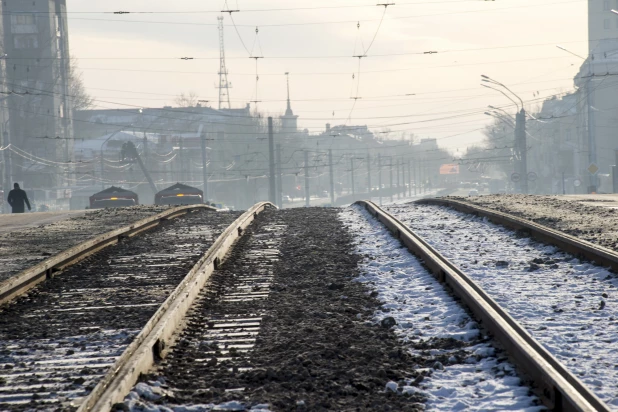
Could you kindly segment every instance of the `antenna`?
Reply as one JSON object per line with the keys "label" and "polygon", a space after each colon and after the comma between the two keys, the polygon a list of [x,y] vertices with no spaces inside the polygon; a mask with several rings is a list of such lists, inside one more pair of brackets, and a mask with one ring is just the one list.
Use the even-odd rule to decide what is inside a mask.
{"label": "antenna", "polygon": [[218,73],[219,75],[219,86],[217,87],[219,90],[219,96],[218,109],[221,110],[225,104],[227,104],[227,108],[231,110],[231,106],[229,93],[229,89],[231,86],[228,82],[228,72],[226,67],[225,58],[224,31],[223,20],[223,16],[218,16],[218,25],[220,45],[220,68]]}

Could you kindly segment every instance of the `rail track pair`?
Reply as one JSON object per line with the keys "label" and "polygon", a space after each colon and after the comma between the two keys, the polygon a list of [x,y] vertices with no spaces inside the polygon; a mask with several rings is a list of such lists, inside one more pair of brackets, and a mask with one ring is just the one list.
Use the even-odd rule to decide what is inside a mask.
{"label": "rail track pair", "polygon": [[[143,328],[135,331],[127,330],[119,337],[132,341],[128,345],[103,348],[98,357],[92,357],[104,373],[91,380],[90,387],[83,391],[84,397],[79,400],[79,410],[108,410],[115,404],[122,401],[133,387],[141,374],[148,373],[159,359],[166,356],[173,340],[178,338],[178,326],[185,328],[187,334],[205,334],[197,340],[209,340],[226,346],[226,352],[218,354],[219,358],[234,357],[241,359],[236,368],[243,368],[241,355],[251,348],[259,329],[261,313],[239,313],[234,316],[220,312],[211,314],[205,328],[183,322],[187,314],[211,298],[203,288],[256,216],[271,205],[263,203],[256,205],[237,219],[218,235],[206,252],[194,261],[189,271],[163,301],[150,304],[155,310]],[[536,341],[490,297],[461,271],[398,220],[371,202],[359,202],[413,253],[421,258],[433,274],[454,292],[501,342],[520,367],[533,379],[546,404],[556,410],[610,410],[600,400]],[[181,207],[98,237],[50,259],[0,285],[0,297],[5,303],[26,292],[37,300],[35,285],[82,260],[92,258],[98,251],[127,237],[142,233],[168,220],[200,209],[200,207]],[[499,223],[521,230],[527,230],[534,236],[603,265],[618,269],[618,254],[521,219],[458,202],[438,199],[425,201],[449,206],[471,213],[482,214]],[[216,297],[225,300],[250,300],[267,298],[271,276],[268,267],[277,258],[275,253],[267,252],[271,247],[276,251],[276,245],[271,245],[249,259],[262,266],[262,273],[253,272],[236,287],[233,293]],[[84,352],[84,356],[98,350],[96,344],[80,342],[73,334],[74,353],[65,352],[67,366],[77,363],[72,356],[78,351]],[[86,372],[81,382],[73,377],[66,398],[58,394],[50,401],[71,402],[69,398],[79,392],[75,387],[82,385],[92,373]],[[42,372],[33,370],[32,389],[45,380],[45,367]],[[94,370],[91,363],[84,366],[83,370]],[[204,351],[204,362],[209,362],[208,351]],[[275,226],[271,229],[276,232],[282,228]],[[60,374],[53,379],[63,379]],[[160,259],[156,264],[165,265]],[[29,366],[11,365],[16,368]],[[101,342],[110,342],[103,337]]]}

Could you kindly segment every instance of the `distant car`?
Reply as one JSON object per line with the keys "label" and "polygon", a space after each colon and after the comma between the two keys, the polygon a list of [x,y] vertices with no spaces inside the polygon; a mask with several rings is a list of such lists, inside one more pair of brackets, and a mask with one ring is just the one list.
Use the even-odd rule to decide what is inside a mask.
{"label": "distant car", "polygon": [[479,191],[477,189],[473,189],[469,191],[468,196],[477,196],[479,195]]}
{"label": "distant car", "polygon": [[329,192],[327,191],[322,191],[321,193],[321,197],[324,198],[328,198],[329,196]]}
{"label": "distant car", "polygon": [[43,204],[38,207],[38,211],[41,212],[46,212],[50,211],[50,207],[47,205]]}
{"label": "distant car", "polygon": [[288,195],[284,195],[282,198],[283,203],[288,204],[286,203],[290,203],[292,202],[292,198]]}

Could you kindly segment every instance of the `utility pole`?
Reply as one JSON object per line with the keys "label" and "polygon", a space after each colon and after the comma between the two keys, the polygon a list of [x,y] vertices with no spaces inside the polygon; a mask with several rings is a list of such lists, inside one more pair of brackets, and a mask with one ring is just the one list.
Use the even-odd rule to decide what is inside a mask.
{"label": "utility pole", "polygon": [[367,168],[368,176],[367,180],[368,184],[368,200],[371,200],[372,196],[371,174],[371,158],[369,154],[367,156]]}
{"label": "utility pole", "polygon": [[181,136],[179,142],[179,149],[180,147],[179,154],[180,164],[179,177],[178,182],[184,182],[185,180],[185,169],[184,148],[184,140]]}
{"label": "utility pole", "polygon": [[208,169],[207,165],[206,146],[206,136],[203,132],[201,138],[202,161],[203,183],[203,190],[204,202],[208,201],[209,196],[208,189]]}
{"label": "utility pole", "polygon": [[268,121],[269,157],[269,199],[271,203],[275,204],[277,203],[276,194],[275,169],[274,143],[273,121],[272,117],[268,117]]}
{"label": "utility pole", "polygon": [[[11,190],[13,177],[12,176],[12,169],[10,149],[10,136],[8,124],[8,121],[4,123],[3,137],[4,155],[5,160],[4,161],[5,170],[4,173],[4,197],[8,196],[8,192]],[[4,201],[5,209],[5,213],[11,213],[10,207],[6,201]]]}
{"label": "utility pole", "polygon": [[329,159],[329,173],[330,187],[331,207],[335,207],[335,198],[334,179],[333,158],[332,153],[332,149],[329,149],[328,153]]}
{"label": "utility pole", "polygon": [[401,198],[401,187],[400,182],[401,184],[400,177],[400,162],[401,161],[397,160],[397,197],[399,201]]}
{"label": "utility pole", "polygon": [[378,172],[379,170],[378,177],[378,185],[379,199],[379,203],[381,207],[382,205],[382,175],[381,158],[381,154],[378,154]]}
{"label": "utility pole", "polygon": [[420,165],[418,166],[419,174],[421,177],[421,183],[422,193],[427,193],[427,187],[426,182],[427,176],[425,176],[426,169],[425,168],[425,160],[421,159]]}
{"label": "utility pole", "polygon": [[304,150],[305,171],[305,206],[308,207],[310,206],[310,198],[309,177],[309,155],[308,151]]}
{"label": "utility pole", "polygon": [[228,82],[228,72],[226,67],[225,56],[224,33],[223,16],[217,17],[218,21],[219,40],[220,52],[220,68],[218,73],[219,77],[219,84],[217,88],[219,89],[218,109],[221,110],[225,104],[229,110],[231,108],[229,90],[230,86]]}
{"label": "utility pole", "polygon": [[528,194],[528,183],[527,160],[527,150],[526,127],[526,113],[523,107],[520,112],[516,116],[516,145],[519,156],[520,167],[518,171],[520,174],[520,187],[522,194]]}
{"label": "utility pole", "polygon": [[351,174],[351,188],[352,196],[352,200],[354,203],[356,199],[355,190],[355,180],[354,171],[355,173],[354,164],[354,157],[352,157],[351,160],[351,170],[350,168]]}
{"label": "utility pole", "polygon": [[414,197],[415,195],[416,197],[418,188],[417,189],[418,183],[418,179],[417,170],[418,162],[419,161],[413,160],[411,165],[412,169],[412,176],[414,184]]}
{"label": "utility pole", "polygon": [[412,173],[411,160],[408,160],[408,177],[409,183],[408,181],[409,187],[408,189],[409,197],[412,197],[412,186],[413,182],[412,177]]}
{"label": "utility pole", "polygon": [[104,174],[104,161],[103,150],[101,150],[100,163],[100,175],[101,185],[102,189],[105,189]]}
{"label": "utility pole", "polygon": [[282,181],[283,175],[282,175],[281,152],[281,144],[276,144],[276,151],[277,173],[277,204],[280,209],[283,208],[283,197],[282,190],[283,186]]}
{"label": "utility pole", "polygon": [[390,159],[389,172],[390,177],[389,181],[390,191],[390,200],[392,204],[394,200],[393,183],[393,159],[391,155]]}
{"label": "utility pole", "polygon": [[[595,117],[595,109],[593,109],[594,97],[594,93],[596,88],[592,88],[592,81],[594,77],[594,72],[590,69],[591,61],[591,57],[589,57],[589,77],[586,88],[587,96],[588,131],[589,165],[596,164],[597,158],[596,140]],[[597,192],[597,175],[590,173],[588,193]]]}

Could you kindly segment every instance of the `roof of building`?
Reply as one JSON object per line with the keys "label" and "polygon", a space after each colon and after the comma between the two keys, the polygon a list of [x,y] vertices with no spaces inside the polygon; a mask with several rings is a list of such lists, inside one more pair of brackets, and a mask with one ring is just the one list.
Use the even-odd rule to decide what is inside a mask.
{"label": "roof of building", "polygon": [[92,197],[99,196],[108,195],[112,195],[137,196],[137,194],[136,193],[119,187],[112,186],[110,187],[92,195]]}
{"label": "roof of building", "polygon": [[156,194],[157,196],[162,195],[167,195],[181,193],[192,193],[199,194],[203,195],[203,191],[194,187],[180,183],[176,183],[176,184],[161,191]]}

